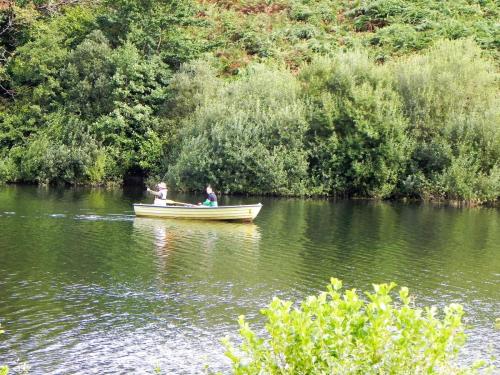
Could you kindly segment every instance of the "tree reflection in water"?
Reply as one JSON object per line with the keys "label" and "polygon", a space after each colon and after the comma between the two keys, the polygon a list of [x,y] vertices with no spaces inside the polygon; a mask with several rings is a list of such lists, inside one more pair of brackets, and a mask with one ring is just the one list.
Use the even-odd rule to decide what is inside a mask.
{"label": "tree reflection in water", "polygon": [[162,269],[167,268],[167,258],[177,249],[184,252],[187,247],[197,252],[198,256],[205,256],[209,260],[215,249],[232,251],[230,249],[241,248],[252,249],[257,252],[261,236],[260,229],[256,224],[250,223],[244,223],[213,221],[162,219],[155,218],[135,217],[133,224],[135,234],[139,236],[145,241],[150,241],[154,244],[154,248]]}

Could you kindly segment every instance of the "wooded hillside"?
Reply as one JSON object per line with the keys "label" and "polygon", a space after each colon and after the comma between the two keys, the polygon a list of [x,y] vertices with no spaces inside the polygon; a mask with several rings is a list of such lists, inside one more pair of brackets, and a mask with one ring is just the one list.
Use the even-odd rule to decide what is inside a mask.
{"label": "wooded hillside", "polygon": [[77,0],[43,1],[0,1],[0,181],[78,184],[122,183],[127,176],[164,179],[181,190],[199,189],[210,182],[221,192],[290,195],[319,195],[464,199],[477,202],[494,201],[500,196],[500,104],[499,85],[500,9],[494,0],[351,0],[162,0]]}

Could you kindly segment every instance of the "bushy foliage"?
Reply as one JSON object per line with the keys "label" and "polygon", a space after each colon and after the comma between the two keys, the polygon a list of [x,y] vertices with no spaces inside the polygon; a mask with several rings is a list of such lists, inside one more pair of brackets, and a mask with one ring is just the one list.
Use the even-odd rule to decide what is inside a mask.
{"label": "bushy foliage", "polygon": [[[246,76],[234,82],[225,82],[213,76],[210,85],[218,81],[210,94],[202,98],[191,116],[186,119],[179,151],[174,156],[174,163],[169,172],[171,180],[180,187],[191,189],[211,183],[226,192],[241,192],[287,194],[300,194],[305,192],[304,182],[307,177],[306,151],[303,140],[307,126],[305,105],[298,96],[300,87],[294,77],[287,72],[256,65],[248,69]],[[194,75],[192,85],[199,85],[199,77]]]}
{"label": "bushy foliage", "polygon": [[478,202],[495,201],[500,195],[500,160],[498,84],[498,7],[494,1],[380,0],[273,0],[181,1],[92,0],[67,2],[19,1],[0,11],[0,181],[78,184],[120,182],[130,175],[153,178],[168,176],[182,189],[197,189],[209,181],[221,191],[279,194],[313,194],[380,197],[448,198]]}
{"label": "bushy foliage", "polygon": [[3,120],[0,126],[2,133],[0,141],[8,158],[4,164],[11,166],[8,181],[23,181],[79,183],[85,182],[98,183],[122,178],[129,170],[139,169],[156,172],[164,143],[156,135],[165,128],[160,117],[166,96],[166,85],[171,71],[158,57],[144,58],[133,44],[126,43],[114,49],[101,31],[92,31],[73,49],[66,48],[60,30],[46,29],[44,33],[20,48],[8,67],[13,89],[18,93],[18,101],[0,116]]}
{"label": "bushy foliage", "polygon": [[492,62],[481,58],[481,50],[470,40],[456,42],[440,42],[426,53],[392,64],[390,68],[393,72],[395,78],[394,85],[403,101],[405,114],[409,121],[411,137],[415,139],[412,157],[408,172],[417,181],[415,193],[421,196],[429,195],[436,196],[445,195],[450,198],[488,200],[498,197],[500,190],[498,171],[500,164],[500,103],[498,94],[498,74]]}
{"label": "bushy foliage", "polygon": [[315,104],[312,108],[310,116],[309,140],[311,149],[310,159],[312,179],[328,193],[383,197],[391,195],[404,168],[409,148],[409,142],[406,134],[407,120],[404,118],[400,98],[391,86],[390,81],[383,69],[377,66],[363,53],[349,53],[333,59],[320,59],[303,71],[301,78],[307,86],[307,93]]}
{"label": "bushy foliage", "polygon": [[463,310],[460,305],[452,304],[444,308],[443,314],[434,307],[418,308],[406,287],[400,288],[397,301],[392,291],[395,287],[395,283],[374,285],[374,291],[360,296],[356,289],[342,291],[342,282],[333,278],[325,293],[309,297],[298,306],[276,298],[262,312],[266,320],[266,338],[258,336],[241,315],[239,321],[242,344],[236,350],[228,339],[224,340],[227,356],[232,362],[232,373],[237,374],[325,374],[330,373],[353,374],[459,374],[471,373],[483,363],[476,363],[472,368],[461,368],[455,364],[459,350],[465,342],[464,327],[462,323]]}
{"label": "bushy foliage", "polygon": [[384,197],[397,195],[416,196],[423,198],[446,198],[479,201],[495,200],[499,195],[498,168],[500,164],[498,83],[498,75],[492,62],[481,57],[481,51],[473,41],[441,42],[425,53],[395,60],[388,64],[379,65],[364,52],[342,54],[332,59],[318,59],[301,72],[300,79],[304,82],[306,96],[312,103],[309,122],[310,173],[316,189],[331,194],[341,194]]}
{"label": "bushy foliage", "polygon": [[471,2],[464,0],[447,0],[438,2],[427,0],[406,1],[400,0],[369,0],[367,1],[351,1],[347,7],[346,13],[352,20],[356,30],[369,33],[361,37],[364,41],[376,46],[378,56],[386,56],[395,53],[402,53],[427,47],[434,41],[441,38],[456,39],[472,37],[493,55],[497,54],[495,43],[495,36],[498,32],[496,24],[499,14],[498,6],[492,1]]}

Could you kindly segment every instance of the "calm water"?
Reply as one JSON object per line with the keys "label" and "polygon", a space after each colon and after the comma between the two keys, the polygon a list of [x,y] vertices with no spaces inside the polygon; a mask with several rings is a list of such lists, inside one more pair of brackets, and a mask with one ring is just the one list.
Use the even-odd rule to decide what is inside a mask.
{"label": "calm water", "polygon": [[[372,282],[394,281],[410,288],[420,304],[463,303],[467,312],[466,322],[470,327],[466,355],[468,359],[493,354],[500,358],[500,331],[494,329],[495,317],[500,317],[500,211],[496,209],[461,209],[422,205],[345,201],[237,198],[220,199],[222,204],[262,201],[264,207],[254,224],[195,222],[134,218],[131,203],[151,200],[139,191],[65,190],[0,186],[0,322],[6,332],[0,339],[0,362],[15,366],[27,361],[33,374],[82,374],[151,373],[156,364],[169,373],[200,373],[207,364],[214,370],[228,370],[219,338],[236,333],[238,315],[244,314],[257,324],[261,323],[258,312],[275,295],[285,298],[298,299],[322,289],[332,275],[341,278],[348,287],[369,288]],[[178,200],[199,201],[201,197],[177,196]]]}

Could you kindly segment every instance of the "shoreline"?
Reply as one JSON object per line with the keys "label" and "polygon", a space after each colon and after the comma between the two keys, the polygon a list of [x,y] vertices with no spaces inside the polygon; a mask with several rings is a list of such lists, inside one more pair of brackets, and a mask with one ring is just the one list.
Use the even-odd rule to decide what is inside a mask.
{"label": "shoreline", "polygon": [[[218,196],[239,197],[260,197],[281,199],[320,200],[328,200],[339,201],[344,200],[394,203],[413,204],[429,204],[437,206],[460,208],[476,208],[480,207],[489,208],[500,208],[500,197],[493,201],[482,201],[460,199],[438,198],[431,197],[427,198],[403,197],[380,198],[343,195],[320,195],[316,194],[306,195],[290,195],[268,194],[240,193],[224,193],[217,191]],[[109,191],[114,190],[134,190],[143,189],[145,184],[120,184],[116,183],[95,185],[91,184],[54,185],[19,182],[5,182],[0,184],[0,190],[2,186],[28,186],[47,189],[92,189]],[[188,194],[200,193],[202,190],[198,191],[192,190],[188,191],[176,190],[172,190],[177,193]]]}

